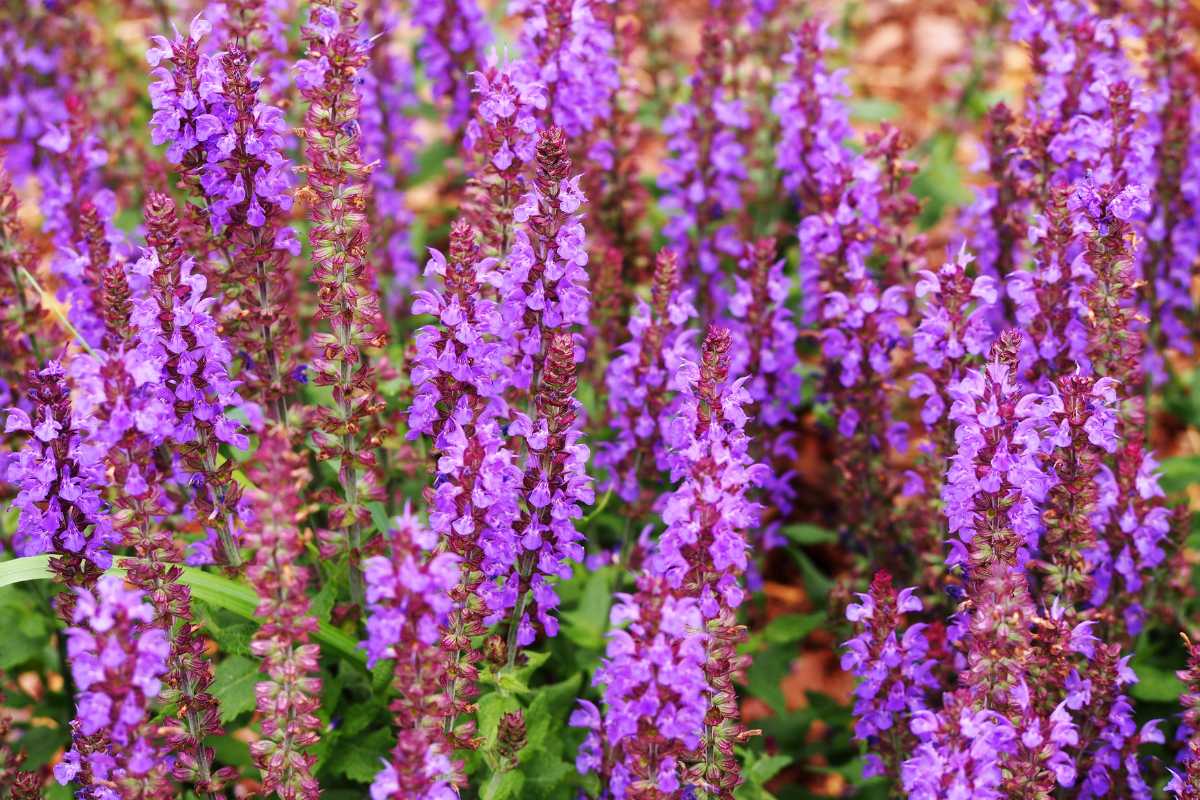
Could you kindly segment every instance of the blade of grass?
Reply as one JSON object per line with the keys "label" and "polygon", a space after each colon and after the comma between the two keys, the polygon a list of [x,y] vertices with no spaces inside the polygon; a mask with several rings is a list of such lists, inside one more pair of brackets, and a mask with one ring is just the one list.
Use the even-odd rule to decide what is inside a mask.
{"label": "blade of grass", "polygon": [[[191,589],[193,597],[252,621],[257,621],[255,614],[259,599],[252,589],[236,581],[192,567],[184,567],[180,581]],[[51,579],[53,575],[49,567],[50,555],[39,555],[0,562],[0,587],[30,581]],[[348,634],[322,622],[314,636],[326,652],[335,653],[365,668],[366,655]],[[115,574],[124,574],[122,567],[116,566],[108,571]]]}

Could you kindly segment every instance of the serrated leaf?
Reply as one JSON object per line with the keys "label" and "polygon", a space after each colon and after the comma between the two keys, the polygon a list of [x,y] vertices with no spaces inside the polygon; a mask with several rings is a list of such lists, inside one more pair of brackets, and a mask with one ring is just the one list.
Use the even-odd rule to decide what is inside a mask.
{"label": "serrated leaf", "polygon": [[337,582],[330,580],[324,582],[319,590],[312,598],[310,604],[311,613],[321,624],[328,624],[332,610],[336,600]]}
{"label": "serrated leaf", "polygon": [[477,708],[476,717],[479,733],[489,746],[494,742],[497,732],[499,719],[503,714],[517,710],[520,706],[515,697],[498,691],[486,693],[479,697],[476,704]]}
{"label": "serrated leaf", "polygon": [[564,634],[575,644],[591,650],[603,649],[608,623],[608,618],[612,600],[613,568],[607,567],[594,572],[588,577],[579,603],[576,608],[562,614]]}
{"label": "serrated leaf", "polygon": [[764,639],[773,644],[786,644],[801,641],[825,621],[825,614],[821,612],[809,614],[784,614],[773,619],[763,628]]}
{"label": "serrated leaf", "polygon": [[575,767],[556,754],[540,751],[532,754],[528,759],[522,761],[522,771],[526,777],[521,796],[530,800],[552,800],[570,795],[565,791],[571,787],[577,774]]}
{"label": "serrated leaf", "polygon": [[337,745],[324,762],[335,774],[339,774],[359,783],[370,783],[380,770],[395,739],[390,727],[383,727],[362,736],[340,738]]}
{"label": "serrated leaf", "polygon": [[241,714],[254,708],[255,704],[254,686],[265,677],[260,675],[258,662],[241,656],[230,656],[219,663],[215,669],[211,692],[220,704],[220,718],[223,724],[235,719]]}
{"label": "serrated leaf", "polygon": [[781,527],[781,533],[794,542],[801,545],[810,545],[834,543],[837,541],[837,535],[833,532],[820,526],[806,523],[800,523]]}
{"label": "serrated leaf", "polygon": [[507,800],[507,798],[518,798],[522,796],[521,792],[526,778],[520,771],[509,771],[503,773],[493,774],[483,786],[480,793],[481,800]]}
{"label": "serrated leaf", "polygon": [[785,755],[775,755],[764,757],[756,760],[747,772],[747,780],[761,785],[769,781],[785,767],[792,763],[793,757]]}
{"label": "serrated leaf", "polygon": [[389,659],[378,662],[370,671],[371,682],[370,684],[373,693],[378,694],[386,693],[387,688],[391,682],[394,675],[394,661]]}
{"label": "serrated leaf", "polygon": [[550,655],[548,651],[535,652],[525,651],[525,664],[513,668],[503,667],[493,674],[491,678],[492,682],[502,689],[515,694],[523,694],[529,691],[528,686],[530,679],[537,670],[549,659]]}
{"label": "serrated leaf", "polygon": [[339,730],[342,736],[351,736],[357,734],[367,728],[370,723],[376,718],[381,710],[381,706],[376,703],[356,702],[350,704],[342,720]]}
{"label": "serrated leaf", "polygon": [[221,652],[228,655],[251,656],[250,643],[257,629],[255,625],[247,624],[219,625],[210,618],[209,622],[206,626],[206,630],[216,641]]}
{"label": "serrated leaf", "polygon": [[539,687],[525,715],[527,735],[527,748],[531,751],[542,749],[550,731],[561,729],[572,707],[582,681],[582,674],[578,673],[568,679],[555,684]]}

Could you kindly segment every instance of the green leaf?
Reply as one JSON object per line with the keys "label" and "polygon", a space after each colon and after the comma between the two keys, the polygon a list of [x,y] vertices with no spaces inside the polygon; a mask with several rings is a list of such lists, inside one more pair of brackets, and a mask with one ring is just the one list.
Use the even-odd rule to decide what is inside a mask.
{"label": "green leaf", "polygon": [[377,533],[385,534],[391,529],[392,525],[391,521],[387,515],[386,510],[383,504],[379,502],[370,502],[365,505],[370,513],[373,525]]}
{"label": "green leaf", "polygon": [[509,798],[518,798],[522,796],[521,791],[525,781],[525,777],[520,771],[509,771],[503,773],[493,774],[483,786],[480,793],[481,800],[505,800]]}
{"label": "green leaf", "polygon": [[33,580],[48,579],[52,577],[49,567],[50,555],[39,555],[10,560],[0,563],[0,587]]}
{"label": "green leaf", "polygon": [[824,600],[828,595],[833,585],[832,581],[821,572],[808,555],[796,548],[788,548],[800,568],[806,591],[813,600]]}
{"label": "green leaf", "polygon": [[259,627],[248,622],[235,622],[229,625],[221,625],[210,617],[203,628],[216,640],[218,648],[227,655],[246,656],[251,656],[250,643]]}
{"label": "green leaf", "polygon": [[536,690],[536,694],[525,715],[527,735],[526,748],[532,751],[542,749],[552,728],[560,730],[572,707],[583,677],[580,672],[570,678],[558,683],[540,687]]}
{"label": "green leaf", "polygon": [[1161,474],[1160,481],[1163,488],[1166,492],[1171,493],[1182,491],[1190,485],[1200,483],[1200,456],[1191,455],[1163,458],[1160,464]]}
{"label": "green leaf", "polygon": [[1173,672],[1145,663],[1134,663],[1133,668],[1138,677],[1138,682],[1130,686],[1130,693],[1135,699],[1150,702],[1176,703],[1185,690],[1185,686]]}
{"label": "green leaf", "polygon": [[503,667],[493,675],[492,681],[503,690],[514,693],[521,694],[529,692],[528,685],[531,676],[550,658],[550,652],[546,651],[538,652],[525,651],[526,664],[511,669]]}
{"label": "green leaf", "polygon": [[787,644],[802,640],[825,621],[825,612],[817,612],[810,614],[785,614],[777,617],[769,622],[764,629],[763,633],[767,641],[773,644]]}
{"label": "green leaf", "polygon": [[52,630],[44,610],[44,605],[28,592],[24,592],[17,586],[0,586],[0,630],[5,631],[3,645],[0,649],[0,670],[8,670],[36,659],[44,652],[49,642]]}
{"label": "green leaf", "polygon": [[335,774],[339,774],[359,783],[370,783],[380,770],[390,748],[395,741],[395,737],[389,726],[384,726],[365,735],[340,737],[333,751],[324,762]]}
{"label": "green leaf", "polygon": [[612,601],[613,567],[606,567],[596,571],[589,576],[577,607],[562,614],[564,633],[573,643],[590,650],[599,650],[603,648],[608,624],[609,611]]}
{"label": "green leaf", "polygon": [[793,648],[789,646],[775,646],[756,656],[747,672],[747,684],[750,692],[766,702],[778,713],[784,713],[786,709],[786,700],[782,690],[782,681],[789,673],[794,654]]}
{"label": "green leaf", "polygon": [[499,719],[504,714],[521,708],[515,697],[498,691],[493,691],[480,696],[477,702],[476,718],[479,732],[489,746],[494,742],[497,732]]}
{"label": "green leaf", "polygon": [[792,763],[793,757],[786,755],[775,755],[762,758],[755,761],[747,773],[747,779],[758,784],[764,784],[771,779],[785,767]]}
{"label": "green leaf", "polygon": [[799,545],[810,545],[834,543],[838,540],[835,533],[817,525],[802,523],[785,526],[780,530],[784,535]]}
{"label": "green leaf", "polygon": [[784,755],[764,756],[758,756],[752,752],[744,751],[745,767],[744,773],[746,780],[734,793],[735,800],[773,800],[774,796],[765,789],[765,784],[782,769],[793,761],[793,757]]}
{"label": "green leaf", "polygon": [[573,765],[563,760],[559,755],[538,750],[522,761],[522,770],[526,777],[521,797],[531,800],[553,800],[570,796],[569,789],[575,782],[576,770]]}
{"label": "green leaf", "polygon": [[69,731],[63,728],[51,728],[40,725],[33,725],[20,737],[20,747],[26,755],[25,769],[37,769],[48,763],[59,749],[67,744],[70,738]]}
{"label": "green leaf", "polygon": [[875,98],[855,98],[850,100],[848,104],[852,117],[863,122],[878,122],[895,118],[901,114],[902,110],[899,105],[891,101]]}
{"label": "green leaf", "polygon": [[220,716],[222,723],[227,723],[255,707],[254,687],[262,678],[259,673],[258,663],[251,659],[235,655],[224,659],[215,669],[211,692],[220,704]]}
{"label": "green leaf", "polygon": [[[258,598],[254,591],[245,585],[225,577],[208,573],[194,567],[182,567],[181,583],[190,587],[193,597],[216,607],[230,611],[246,619],[256,621],[255,613],[258,603]],[[47,580],[53,577],[49,567],[49,555],[40,555],[0,562],[0,587],[33,580]],[[361,666],[365,666],[366,655],[346,633],[327,624],[321,624],[315,634],[315,639],[330,652],[335,653]],[[108,571],[114,574],[123,574],[123,570],[118,566]]]}

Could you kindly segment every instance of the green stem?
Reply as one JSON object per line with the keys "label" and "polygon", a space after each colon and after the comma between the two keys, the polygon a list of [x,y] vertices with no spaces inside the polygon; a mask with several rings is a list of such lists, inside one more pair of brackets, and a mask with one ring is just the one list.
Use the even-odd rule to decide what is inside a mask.
{"label": "green stem", "polygon": [[[65,328],[91,356],[97,357],[97,353],[81,335],[56,304],[47,306]],[[23,267],[18,267],[19,272],[32,286],[41,298],[47,295],[30,272]]]}

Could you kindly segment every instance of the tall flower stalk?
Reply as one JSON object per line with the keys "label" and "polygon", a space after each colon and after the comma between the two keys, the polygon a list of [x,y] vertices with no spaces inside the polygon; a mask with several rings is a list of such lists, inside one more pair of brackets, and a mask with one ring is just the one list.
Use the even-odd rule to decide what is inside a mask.
{"label": "tall flower stalk", "polygon": [[385,328],[380,315],[378,297],[372,287],[367,252],[370,237],[366,214],[369,170],[360,157],[359,101],[356,73],[368,64],[368,43],[358,38],[353,8],[329,1],[314,3],[302,32],[309,51],[298,66],[298,84],[308,105],[303,131],[311,244],[314,266],[311,278],[317,289],[319,319],[325,323],[312,337],[314,383],[332,388],[334,405],[312,409],[313,435],[320,459],[337,460],[342,495],[330,499],[328,524],[348,554],[351,598],[360,605],[365,597],[361,566],[363,529],[370,516],[365,504],[378,497],[381,490],[375,448],[375,418],[381,407],[369,353],[385,344]]}

